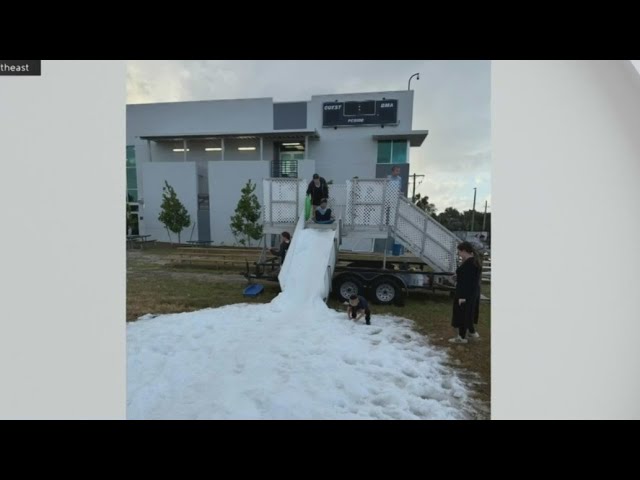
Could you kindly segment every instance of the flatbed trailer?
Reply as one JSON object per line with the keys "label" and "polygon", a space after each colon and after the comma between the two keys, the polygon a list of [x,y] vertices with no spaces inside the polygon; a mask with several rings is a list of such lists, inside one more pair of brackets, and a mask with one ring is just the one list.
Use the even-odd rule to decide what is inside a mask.
{"label": "flatbed trailer", "polygon": [[[404,305],[410,290],[433,291],[445,291],[452,292],[456,289],[453,280],[453,274],[449,272],[434,272],[426,269],[426,265],[418,261],[410,261],[404,260],[400,257],[394,257],[386,262],[388,268],[383,268],[383,261],[369,260],[344,261],[338,260],[332,280],[332,294],[340,301],[345,301],[353,294],[363,295],[374,303],[385,305],[389,304]],[[243,274],[249,283],[256,281],[278,282],[278,257],[273,257],[260,262],[255,262],[253,270],[247,261],[246,270]]]}

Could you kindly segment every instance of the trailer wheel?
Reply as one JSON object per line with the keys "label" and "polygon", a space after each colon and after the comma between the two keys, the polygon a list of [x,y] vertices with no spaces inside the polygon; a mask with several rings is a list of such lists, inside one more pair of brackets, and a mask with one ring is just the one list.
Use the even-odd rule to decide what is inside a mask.
{"label": "trailer wheel", "polygon": [[363,283],[358,277],[351,275],[345,275],[334,279],[334,290],[339,300],[342,302],[349,300],[351,295],[362,295],[364,291]]}
{"label": "trailer wheel", "polygon": [[387,276],[383,276],[374,280],[371,286],[371,295],[374,303],[382,305],[387,305],[395,303],[401,306],[404,302],[404,292],[401,283],[395,278]]}

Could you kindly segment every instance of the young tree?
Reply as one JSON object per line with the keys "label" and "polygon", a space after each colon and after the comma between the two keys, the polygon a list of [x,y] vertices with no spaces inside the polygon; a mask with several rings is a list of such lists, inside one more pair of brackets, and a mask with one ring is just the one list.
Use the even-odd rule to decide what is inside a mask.
{"label": "young tree", "polygon": [[241,191],[242,194],[235,210],[235,214],[230,218],[231,222],[230,225],[233,235],[242,245],[251,246],[251,240],[259,240],[263,234],[263,228],[260,222],[261,216],[261,207],[254,192],[258,184],[252,184],[250,178]]}
{"label": "young tree", "polygon": [[422,197],[418,192],[416,195],[416,200],[415,205],[424,211],[429,215],[435,217],[437,212],[435,205],[429,202],[429,196]]}
{"label": "young tree", "polygon": [[178,243],[180,243],[181,239],[180,235],[182,230],[190,226],[191,222],[190,216],[183,204],[179,200],[173,187],[165,180],[165,185],[163,188],[163,198],[161,206],[161,212],[158,218],[159,221],[164,224],[167,230],[177,234],[178,236]]}

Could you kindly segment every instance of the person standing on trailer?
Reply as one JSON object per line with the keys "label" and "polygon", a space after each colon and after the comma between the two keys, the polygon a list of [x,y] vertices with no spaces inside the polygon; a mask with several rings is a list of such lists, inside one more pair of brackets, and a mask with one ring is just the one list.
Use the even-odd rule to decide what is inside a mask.
{"label": "person standing on trailer", "polygon": [[368,302],[364,297],[355,294],[350,296],[348,310],[347,309],[348,317],[356,322],[364,316],[365,316],[366,325],[370,325],[371,313]]}
{"label": "person standing on trailer", "polygon": [[329,192],[328,185],[325,179],[319,176],[316,172],[313,176],[313,180],[309,184],[306,193],[307,195],[311,196],[312,212],[314,212],[321,204],[322,199],[326,199],[329,198]]}
{"label": "person standing on trailer", "polygon": [[398,192],[401,192],[402,188],[402,178],[400,175],[400,167],[398,166],[393,166],[391,169],[391,174],[386,177],[390,181],[390,186],[397,188]]}
{"label": "person standing on trailer", "polygon": [[398,200],[399,195],[402,193],[402,178],[400,175],[400,166],[393,166],[391,169],[391,174],[387,176],[387,191],[388,201],[386,209],[386,224],[389,224],[391,219],[391,205],[395,205]]}

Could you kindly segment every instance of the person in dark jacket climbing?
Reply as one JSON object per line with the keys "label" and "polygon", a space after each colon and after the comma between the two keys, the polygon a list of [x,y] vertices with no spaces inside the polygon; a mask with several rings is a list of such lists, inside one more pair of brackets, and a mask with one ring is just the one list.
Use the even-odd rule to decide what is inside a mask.
{"label": "person in dark jacket climbing", "polygon": [[285,258],[291,242],[291,237],[290,233],[285,231],[281,235],[281,243],[278,249],[274,248],[270,249],[271,253],[280,257],[280,265],[283,266]]}
{"label": "person in dark jacket climbing", "polygon": [[323,198],[329,198],[329,193],[328,186],[326,181],[322,176],[321,178],[316,172],[313,176],[313,180],[309,183],[306,194],[311,196],[312,210],[313,212],[318,207],[319,207]]}
{"label": "person in dark jacket climbing", "polygon": [[463,261],[456,271],[456,289],[453,303],[452,322],[452,326],[458,330],[458,335],[448,341],[452,343],[459,343],[463,344],[468,343],[467,331],[470,337],[477,337],[474,324],[477,303],[476,301],[479,294],[479,278],[481,274],[480,264],[474,248],[472,244],[466,241],[459,244],[457,248],[458,254]]}
{"label": "person in dark jacket climbing", "polygon": [[322,198],[320,205],[315,211],[314,220],[318,223],[332,223],[335,219],[330,208],[328,208],[328,202],[326,198]]}
{"label": "person in dark jacket climbing", "polygon": [[351,295],[349,300],[349,304],[347,312],[350,319],[357,321],[364,316],[365,316],[366,325],[370,325],[371,313],[367,300],[363,297],[358,295]]}

